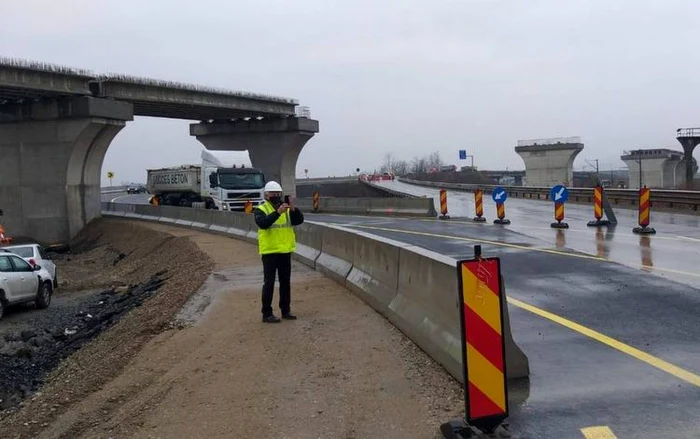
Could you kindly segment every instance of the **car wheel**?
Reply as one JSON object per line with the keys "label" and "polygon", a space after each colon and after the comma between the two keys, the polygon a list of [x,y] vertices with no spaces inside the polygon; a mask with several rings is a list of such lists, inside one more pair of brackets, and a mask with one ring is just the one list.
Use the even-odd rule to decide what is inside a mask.
{"label": "car wheel", "polygon": [[50,282],[43,282],[41,286],[37,295],[36,304],[37,308],[41,309],[45,309],[49,307],[51,301],[52,291],[52,287]]}

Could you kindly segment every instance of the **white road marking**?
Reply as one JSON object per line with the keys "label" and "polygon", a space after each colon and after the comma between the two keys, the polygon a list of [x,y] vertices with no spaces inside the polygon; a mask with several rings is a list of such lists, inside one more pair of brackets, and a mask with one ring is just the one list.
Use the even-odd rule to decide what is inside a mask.
{"label": "white road marking", "polygon": [[117,197],[116,197],[110,200],[111,204],[112,203],[116,202],[116,200],[120,200],[119,199],[128,197],[131,195],[122,195]]}
{"label": "white road marking", "polygon": [[677,237],[682,239],[684,240],[688,240],[693,242],[697,242],[700,243],[700,239],[689,237],[684,236],[680,235],[676,235]]}

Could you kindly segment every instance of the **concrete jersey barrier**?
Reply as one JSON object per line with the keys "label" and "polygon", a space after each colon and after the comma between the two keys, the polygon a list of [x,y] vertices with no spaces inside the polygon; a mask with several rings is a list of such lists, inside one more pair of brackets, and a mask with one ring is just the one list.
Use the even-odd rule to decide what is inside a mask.
{"label": "concrete jersey barrier", "polygon": [[[399,197],[383,198],[337,198],[325,197],[321,194],[319,202],[319,213],[355,214],[360,215],[397,216],[422,217],[436,217],[437,215],[432,198],[403,198]],[[313,206],[313,200],[310,198],[300,198],[295,201],[298,207],[305,211],[310,212]]]}
{"label": "concrete jersey barrier", "polygon": [[[299,261],[327,275],[350,290],[388,320],[440,364],[456,379],[462,382],[460,319],[461,306],[458,296],[458,283],[455,260],[412,245],[341,227],[315,223],[307,219],[305,223],[295,228],[297,239],[297,251],[294,256]],[[193,227],[237,238],[253,243],[257,243],[257,228],[252,215],[235,212],[224,212],[174,207],[165,210],[160,206],[141,205],[129,207],[122,204],[102,203],[103,215],[170,223],[182,227]],[[508,380],[529,376],[529,361],[512,337],[504,287],[503,307],[504,323],[503,334],[506,344],[506,363]],[[136,216],[125,216],[132,210]]]}

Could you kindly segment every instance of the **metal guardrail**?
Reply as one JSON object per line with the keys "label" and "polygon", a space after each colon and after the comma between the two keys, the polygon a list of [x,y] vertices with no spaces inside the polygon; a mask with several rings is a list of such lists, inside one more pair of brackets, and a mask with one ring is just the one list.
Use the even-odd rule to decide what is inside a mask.
{"label": "metal guardrail", "polygon": [[[679,210],[696,212],[700,213],[700,191],[669,190],[651,189],[651,203],[653,207],[670,210]],[[508,192],[509,197],[544,200],[549,200],[551,187],[503,186]],[[489,191],[499,186],[497,185],[485,185],[435,182],[420,181],[400,178],[401,182],[422,186],[467,191],[478,189]],[[626,189],[606,188],[605,192],[610,203],[614,205],[626,205],[633,206],[638,204],[639,191],[634,189]],[[569,188],[569,202],[578,203],[593,203],[593,188]]]}
{"label": "metal guardrail", "polygon": [[677,138],[686,137],[700,137],[700,128],[681,128],[677,129]]}
{"label": "metal guardrail", "polygon": [[543,138],[535,139],[522,139],[517,141],[517,146],[545,145],[562,144],[576,144],[581,143],[581,136],[574,136],[572,137]]}

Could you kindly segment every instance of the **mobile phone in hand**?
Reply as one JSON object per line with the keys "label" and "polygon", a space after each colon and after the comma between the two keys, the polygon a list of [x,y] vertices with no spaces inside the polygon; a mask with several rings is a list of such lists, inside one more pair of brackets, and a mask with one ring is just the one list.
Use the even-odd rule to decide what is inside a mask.
{"label": "mobile phone in hand", "polygon": [[284,198],[284,203],[286,204],[290,204],[290,200],[289,195],[285,195]]}

